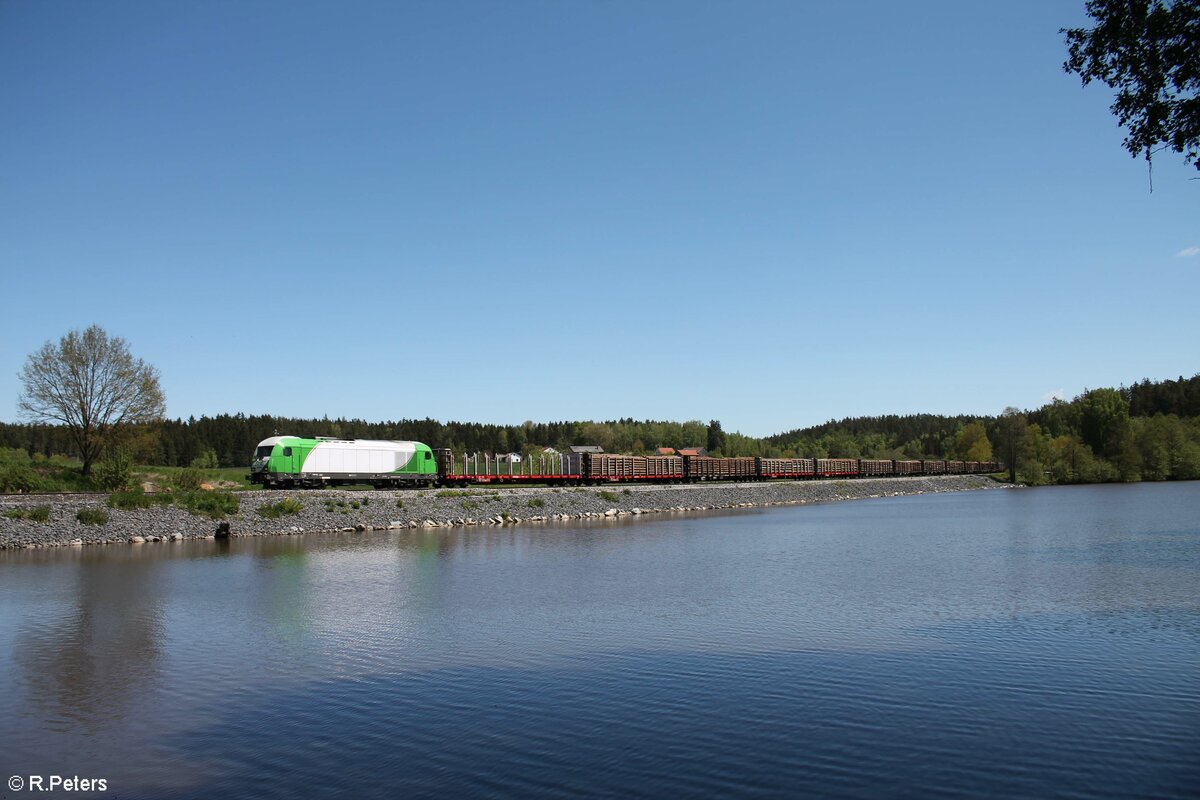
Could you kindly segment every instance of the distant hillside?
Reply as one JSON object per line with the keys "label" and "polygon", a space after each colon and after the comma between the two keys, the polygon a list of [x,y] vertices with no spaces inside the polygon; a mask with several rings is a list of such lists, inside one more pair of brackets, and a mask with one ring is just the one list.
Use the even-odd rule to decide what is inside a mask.
{"label": "distant hillside", "polygon": [[[1187,379],[1157,381],[1143,380],[1127,388],[1090,390],[1069,401],[1055,401],[1033,411],[1008,410],[1000,416],[889,415],[840,419],[759,439],[723,430],[720,422],[635,420],[532,422],[510,425],[436,421],[431,419],[376,422],[354,419],[305,419],[240,414],[171,420],[129,431],[119,444],[140,463],[167,466],[237,467],[246,465],[256,443],[276,433],[353,438],[412,439],[461,452],[536,452],[547,446],[561,450],[575,444],[601,445],[607,452],[646,454],[660,447],[704,447],[721,456],[793,456],[989,460],[993,457],[1018,466],[1021,477],[1029,483],[1117,480],[1200,478],[1200,374]],[[9,460],[73,454],[73,444],[63,426],[0,424],[0,456],[7,447]]]}
{"label": "distant hillside", "polygon": [[994,426],[995,417],[951,416],[918,414],[905,416],[893,415],[847,418],[767,437],[768,442],[783,449],[839,457],[921,458],[926,456],[941,457],[953,454],[955,434],[973,422],[982,423],[985,427]]}

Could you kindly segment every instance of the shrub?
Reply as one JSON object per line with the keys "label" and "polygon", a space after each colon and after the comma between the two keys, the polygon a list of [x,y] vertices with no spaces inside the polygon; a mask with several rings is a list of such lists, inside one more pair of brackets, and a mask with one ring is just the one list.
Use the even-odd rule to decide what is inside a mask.
{"label": "shrub", "polygon": [[529,500],[527,504],[529,507],[538,508],[544,507],[545,503],[544,499],[538,498],[534,498]]}
{"label": "shrub", "polygon": [[42,476],[26,464],[14,463],[0,464],[0,492],[8,493],[27,492],[37,491],[43,488],[44,484]]}
{"label": "shrub", "polygon": [[470,510],[478,508],[478,504],[474,501],[467,499],[463,499],[460,504],[462,508],[466,510]]}
{"label": "shrub", "polygon": [[236,495],[230,492],[210,492],[198,491],[174,496],[174,502],[188,510],[192,515],[208,517],[212,519],[221,519],[228,515],[237,513],[240,505],[240,500]]}
{"label": "shrub", "polygon": [[369,498],[365,497],[361,500],[361,505],[365,506],[369,505]]}
{"label": "shrub", "polygon": [[606,501],[610,502],[614,502],[618,500],[618,496],[616,493],[609,491],[600,491],[598,494],[600,498]]}
{"label": "shrub", "polygon": [[7,518],[31,521],[41,523],[49,521],[50,515],[50,506],[46,505],[41,505],[28,508],[19,507],[7,510],[3,512],[3,516]]}
{"label": "shrub", "polygon": [[131,455],[123,449],[115,449],[107,458],[96,465],[92,475],[92,480],[95,485],[102,490],[118,491],[129,489],[133,484],[133,461]]}
{"label": "shrub", "polygon": [[405,504],[403,499],[398,498],[396,501],[396,507],[399,509],[403,509],[405,508]]}
{"label": "shrub", "polygon": [[217,456],[214,450],[210,448],[203,453],[192,460],[190,466],[197,469],[206,470],[217,469],[219,465]]}
{"label": "shrub", "polygon": [[178,489],[184,491],[195,491],[199,489],[204,480],[204,472],[198,468],[192,467],[188,467],[182,469],[171,478],[171,483]]}
{"label": "shrub", "polygon": [[360,508],[360,503],[357,501],[351,501],[349,505],[352,509],[357,510]]}
{"label": "shrub", "polygon": [[88,525],[104,525],[108,523],[109,519],[107,512],[102,509],[84,508],[78,511],[76,515],[77,520],[82,523]]}
{"label": "shrub", "polygon": [[16,448],[0,447],[0,465],[5,464],[28,464],[31,460],[29,455],[24,449]]}
{"label": "shrub", "polygon": [[272,519],[276,519],[286,515],[295,515],[299,513],[303,510],[304,506],[303,502],[297,499],[287,498],[278,502],[261,506],[257,510],[257,514],[265,518]]}

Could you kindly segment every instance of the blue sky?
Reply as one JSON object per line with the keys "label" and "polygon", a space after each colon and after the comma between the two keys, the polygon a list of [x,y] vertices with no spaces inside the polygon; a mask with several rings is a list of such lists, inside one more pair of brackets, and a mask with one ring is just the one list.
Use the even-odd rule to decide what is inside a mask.
{"label": "blue sky", "polygon": [[486,421],[633,418],[722,420],[725,428],[759,436],[846,416],[889,413],[997,413],[1006,406],[1037,407],[1050,394],[1200,372],[1200,183],[1177,155],[1158,157],[1151,194],[1145,164],[1124,152],[1107,89],[1064,74],[1061,27],[1084,24],[1083,0],[994,3],[788,2],[173,3],[14,0],[0,5],[0,420],[17,421],[18,373],[29,352],[72,329],[98,323],[160,369],[171,417],[229,412]]}

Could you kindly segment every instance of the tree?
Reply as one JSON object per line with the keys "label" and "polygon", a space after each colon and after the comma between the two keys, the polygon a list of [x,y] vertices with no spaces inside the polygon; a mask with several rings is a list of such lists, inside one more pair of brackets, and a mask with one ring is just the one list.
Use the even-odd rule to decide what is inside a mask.
{"label": "tree", "polygon": [[998,448],[1007,464],[1010,474],[1010,481],[1016,483],[1018,471],[1018,461],[1023,457],[1028,446],[1029,434],[1029,428],[1025,414],[1015,407],[1007,407],[1000,417],[997,431],[998,437]]}
{"label": "tree", "polygon": [[1063,66],[1066,72],[1079,74],[1084,86],[1097,79],[1118,92],[1110,109],[1128,132],[1123,145],[1135,157],[1143,154],[1149,163],[1154,153],[1167,148],[1184,155],[1184,160],[1200,170],[1200,0],[1088,0],[1085,8],[1096,24],[1094,28],[1064,29],[1069,55]]}
{"label": "tree", "polygon": [[969,461],[991,461],[993,452],[992,445],[986,434],[984,426],[979,422],[971,422],[962,428],[955,437],[954,448],[957,458]]}
{"label": "tree", "polygon": [[1083,441],[1096,453],[1106,458],[1112,458],[1118,455],[1125,444],[1124,440],[1130,429],[1129,408],[1128,404],[1119,391],[1110,388],[1087,391],[1079,398],[1080,410],[1080,431]]}
{"label": "tree", "polygon": [[723,430],[721,424],[718,420],[711,420],[707,429],[707,450],[711,453],[724,452],[726,445],[726,435]]}
{"label": "tree", "polygon": [[63,424],[67,427],[83,462],[83,474],[90,475],[92,467],[114,435],[133,425],[161,419],[166,409],[157,369],[131,355],[125,339],[110,336],[99,326],[93,325],[84,331],[72,330],[56,344],[49,341],[29,357],[20,375],[24,388],[17,403],[21,413],[32,421]]}

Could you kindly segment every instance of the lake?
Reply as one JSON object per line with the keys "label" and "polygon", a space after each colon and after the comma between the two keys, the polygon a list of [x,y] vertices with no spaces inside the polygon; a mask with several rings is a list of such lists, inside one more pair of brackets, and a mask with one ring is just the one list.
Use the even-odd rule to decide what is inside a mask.
{"label": "lake", "polygon": [[648,519],[446,531],[422,530],[0,552],[0,773],[16,776],[103,778],[108,790],[89,795],[141,798],[348,796],[358,797],[699,796],[1195,796],[1200,793],[1200,482],[983,491]]}

